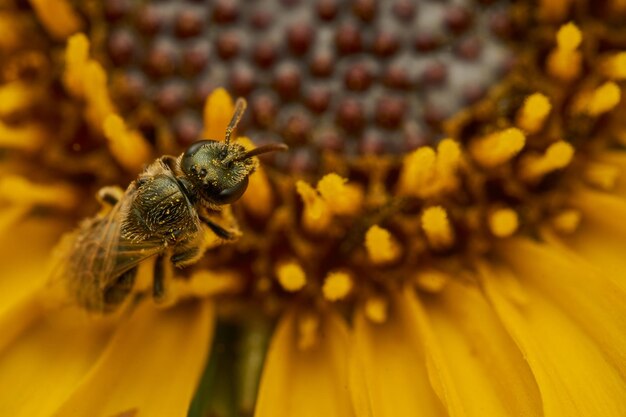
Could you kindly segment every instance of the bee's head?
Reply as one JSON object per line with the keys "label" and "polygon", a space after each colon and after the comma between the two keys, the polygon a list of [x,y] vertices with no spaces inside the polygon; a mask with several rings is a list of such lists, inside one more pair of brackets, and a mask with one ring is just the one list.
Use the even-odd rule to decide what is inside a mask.
{"label": "bee's head", "polygon": [[185,175],[197,189],[203,199],[216,205],[231,204],[240,198],[247,189],[249,176],[256,169],[256,161],[253,157],[259,154],[288,149],[284,144],[270,144],[248,151],[241,145],[230,142],[230,137],[240,118],[245,108],[245,103],[244,99],[238,99],[233,117],[226,131],[225,141],[205,140],[198,141],[190,146],[180,158],[180,167]]}

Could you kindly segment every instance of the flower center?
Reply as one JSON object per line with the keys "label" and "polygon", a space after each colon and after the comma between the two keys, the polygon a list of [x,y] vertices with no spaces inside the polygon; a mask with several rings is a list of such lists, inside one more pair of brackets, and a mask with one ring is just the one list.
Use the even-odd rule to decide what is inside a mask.
{"label": "flower center", "polygon": [[139,126],[144,135],[159,138],[174,136],[183,147],[200,138],[202,124],[202,106],[208,94],[217,87],[226,87],[233,95],[246,97],[250,103],[250,111],[241,128],[258,143],[278,139],[290,144],[291,153],[275,158],[276,166],[285,173],[318,173],[324,151],[340,152],[344,156],[402,152],[433,142],[441,137],[441,123],[466,105],[476,102],[509,69],[511,56],[502,42],[512,31],[505,1],[484,1],[464,0],[453,5],[436,1],[415,2],[399,0],[382,4],[372,1],[358,1],[350,5],[334,0],[312,2],[284,1],[241,5],[232,1],[224,0],[215,2],[150,2],[140,5],[133,2],[107,2],[94,18],[93,30],[106,32],[102,44],[94,44],[95,54],[101,56],[111,78],[113,100],[131,125]]}

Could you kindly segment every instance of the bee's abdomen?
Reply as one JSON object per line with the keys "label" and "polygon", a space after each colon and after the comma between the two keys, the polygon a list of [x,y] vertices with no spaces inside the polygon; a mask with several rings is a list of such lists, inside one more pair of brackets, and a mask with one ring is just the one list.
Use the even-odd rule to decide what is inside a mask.
{"label": "bee's abdomen", "polygon": [[188,201],[175,178],[168,175],[158,175],[143,180],[139,184],[133,199],[126,212],[124,221],[122,225],[122,236],[130,240],[160,239],[174,241],[187,234],[197,232],[197,216],[192,205]]}

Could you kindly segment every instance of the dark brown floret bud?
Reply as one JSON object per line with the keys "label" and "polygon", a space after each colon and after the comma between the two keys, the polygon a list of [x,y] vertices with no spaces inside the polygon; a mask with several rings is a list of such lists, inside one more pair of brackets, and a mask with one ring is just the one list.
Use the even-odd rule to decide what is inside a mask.
{"label": "dark brown floret bud", "polygon": [[230,76],[230,86],[232,91],[238,96],[248,96],[253,90],[256,84],[254,73],[250,68],[244,66],[240,66],[235,68],[232,72]]}
{"label": "dark brown floret bud", "polygon": [[260,94],[252,100],[252,112],[254,120],[259,126],[264,127],[271,126],[275,119],[278,109],[276,101],[273,97],[267,94]]}
{"label": "dark brown floret bud", "polygon": [[129,63],[133,57],[136,47],[135,39],[130,31],[123,29],[119,29],[110,34],[108,42],[108,52],[110,57],[114,64],[119,65],[124,65]]}
{"label": "dark brown floret bud", "polygon": [[379,125],[388,128],[400,128],[403,120],[406,109],[406,102],[402,99],[395,97],[384,96],[378,100],[376,107],[376,120]]}
{"label": "dark brown floret bud", "polygon": [[199,74],[205,69],[209,61],[210,53],[209,47],[206,43],[200,42],[187,48],[183,51],[182,66],[183,71],[190,74]]}
{"label": "dark brown floret bud", "polygon": [[239,36],[234,32],[227,32],[219,35],[217,39],[217,51],[219,55],[222,59],[227,60],[232,58],[236,56],[239,52],[241,47],[240,42]]}
{"label": "dark brown floret bud", "polygon": [[191,9],[187,9],[181,11],[176,18],[175,27],[175,31],[176,35],[182,38],[197,36],[202,32],[204,25],[204,17],[202,14],[198,14],[197,10]]}
{"label": "dark brown floret bud", "polygon": [[351,98],[346,98],[340,104],[337,113],[337,121],[340,126],[349,131],[360,131],[364,126],[365,121],[364,110],[361,103],[355,99]]}
{"label": "dark brown floret bud", "polygon": [[424,70],[422,74],[422,82],[427,86],[437,86],[442,84],[446,82],[447,76],[447,69],[445,65],[441,62],[436,61],[428,64]]}
{"label": "dark brown floret bud", "polygon": [[172,74],[175,72],[177,64],[177,58],[176,48],[169,42],[164,41],[154,45],[148,53],[146,61],[146,69],[152,76],[159,77],[164,77]]}
{"label": "dark brown floret bud", "polygon": [[264,30],[268,28],[272,24],[273,20],[272,15],[266,10],[257,10],[250,16],[250,21],[253,27],[258,30]]}
{"label": "dark brown floret bud", "polygon": [[472,36],[464,39],[459,43],[456,49],[457,54],[462,58],[468,60],[476,60],[479,56],[482,51],[482,44],[480,40],[476,37]]}
{"label": "dark brown floret bud", "polygon": [[297,55],[302,55],[307,52],[314,38],[314,33],[312,27],[303,22],[299,22],[291,25],[287,30],[287,42],[291,51]]}
{"label": "dark brown floret bud", "polygon": [[300,72],[298,67],[292,64],[284,64],[276,70],[274,85],[275,89],[283,99],[289,100],[297,98],[300,94],[301,78]]}
{"label": "dark brown floret bud", "polygon": [[177,142],[184,147],[188,146],[192,143],[200,139],[201,129],[201,123],[198,117],[190,114],[184,114],[176,119],[174,123],[174,133]]}
{"label": "dark brown floret bud", "polygon": [[103,9],[105,18],[110,21],[115,21],[121,19],[128,12],[129,8],[128,0],[109,0],[104,3]]}
{"label": "dark brown floret bud", "polygon": [[140,32],[146,35],[153,35],[159,31],[163,25],[163,18],[159,12],[158,8],[154,5],[149,5],[149,4],[140,8],[136,16],[136,25]]}
{"label": "dark brown floret bud", "polygon": [[362,37],[358,27],[351,23],[347,23],[340,26],[336,31],[335,40],[338,52],[345,55],[361,52],[362,48]]}
{"label": "dark brown floret bud", "polygon": [[306,143],[307,139],[312,127],[310,119],[306,114],[300,112],[293,115],[288,118],[282,131],[282,135],[287,143]]}
{"label": "dark brown floret bud", "polygon": [[376,14],[377,10],[377,5],[376,0],[354,0],[352,6],[352,10],[355,15],[365,22],[369,22],[373,20]]}
{"label": "dark brown floret bud", "polygon": [[400,44],[398,37],[393,33],[386,31],[380,31],[376,36],[373,44],[372,49],[374,53],[381,57],[387,57],[392,55],[398,51]]}
{"label": "dark brown floret bud", "polygon": [[363,63],[358,63],[349,67],[345,75],[344,79],[346,87],[351,90],[356,91],[363,91],[368,89],[373,81],[373,77],[371,72],[369,68]]}
{"label": "dark brown floret bud", "polygon": [[319,17],[323,20],[329,21],[335,18],[338,12],[338,5],[337,0],[318,0],[317,5],[317,12]]}
{"label": "dark brown floret bud", "polygon": [[394,14],[400,21],[407,22],[413,19],[415,15],[416,9],[415,3],[411,0],[398,0],[393,4],[392,9]]}
{"label": "dark brown floret bud", "polygon": [[162,87],[158,92],[155,99],[156,104],[161,112],[167,115],[173,114],[179,111],[184,104],[187,97],[187,93],[185,85],[179,82],[171,82]]}
{"label": "dark brown floret bud", "polygon": [[317,113],[323,113],[328,107],[330,102],[331,94],[328,88],[324,86],[316,86],[310,88],[305,97],[306,103],[309,109]]}
{"label": "dark brown floret bud", "polygon": [[469,28],[472,22],[472,16],[469,10],[462,6],[457,5],[453,5],[448,7],[445,11],[444,19],[448,29],[454,33],[458,34],[463,32]]}
{"label": "dark brown floret bud", "polygon": [[310,69],[312,74],[319,77],[326,77],[332,74],[333,70],[333,64],[334,58],[332,53],[328,51],[318,51],[313,57],[310,64]]}
{"label": "dark brown floret bud", "polygon": [[214,22],[221,24],[233,23],[238,19],[239,15],[239,11],[236,3],[232,0],[217,0],[214,7],[212,17]]}
{"label": "dark brown floret bud", "polygon": [[254,49],[253,56],[255,62],[259,67],[263,68],[267,68],[271,67],[274,63],[277,57],[277,48],[271,41],[267,40],[260,40],[256,45]]}

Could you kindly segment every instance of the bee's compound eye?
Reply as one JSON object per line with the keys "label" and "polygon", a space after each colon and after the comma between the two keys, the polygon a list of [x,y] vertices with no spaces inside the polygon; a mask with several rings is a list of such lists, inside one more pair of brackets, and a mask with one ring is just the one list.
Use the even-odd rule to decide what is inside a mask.
{"label": "bee's compound eye", "polygon": [[181,167],[183,171],[187,174],[197,174],[196,162],[195,157],[199,150],[204,146],[211,143],[215,143],[217,141],[209,140],[202,140],[194,143],[187,148],[183,156],[181,163]]}
{"label": "bee's compound eye", "polygon": [[246,190],[248,185],[248,177],[245,177],[243,180],[233,187],[225,189],[218,193],[214,192],[210,193],[210,199],[215,203],[221,205],[226,204],[230,204],[240,199]]}

